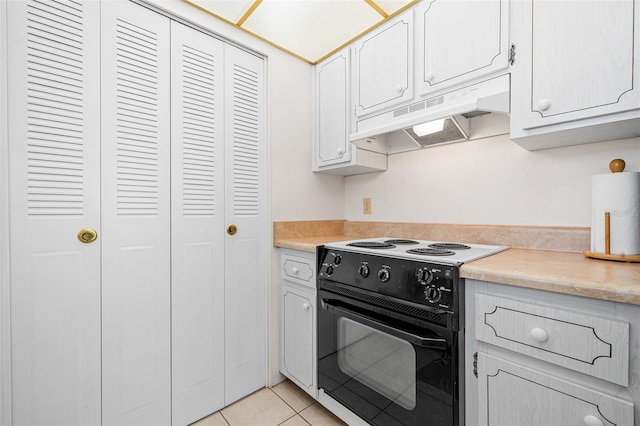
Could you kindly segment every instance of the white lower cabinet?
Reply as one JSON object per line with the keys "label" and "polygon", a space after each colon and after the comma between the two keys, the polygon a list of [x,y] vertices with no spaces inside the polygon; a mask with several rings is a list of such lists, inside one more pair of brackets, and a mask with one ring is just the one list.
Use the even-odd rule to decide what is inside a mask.
{"label": "white lower cabinet", "polygon": [[293,252],[283,251],[281,255],[281,275],[280,356],[280,371],[298,386],[315,398],[317,397],[316,349],[316,317],[315,256],[301,252]]}
{"label": "white lower cabinet", "polygon": [[633,403],[568,381],[556,378],[530,368],[479,352],[477,360],[478,368],[479,417],[477,425],[528,426],[550,425],[575,426],[633,425]]}
{"label": "white lower cabinet", "polygon": [[640,371],[640,361],[636,355],[640,342],[640,333],[632,327],[640,321],[640,307],[605,301],[466,279],[465,287],[466,327],[465,346],[466,378],[466,421],[468,425],[493,426],[557,426],[634,425],[639,417],[640,383],[637,378]]}

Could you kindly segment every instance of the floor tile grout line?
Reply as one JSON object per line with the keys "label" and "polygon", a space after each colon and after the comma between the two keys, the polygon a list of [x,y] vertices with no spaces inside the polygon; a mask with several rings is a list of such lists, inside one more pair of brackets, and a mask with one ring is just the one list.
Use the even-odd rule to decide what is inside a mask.
{"label": "floor tile grout line", "polygon": [[[282,397],[275,391],[274,392],[273,388],[269,388],[270,390],[297,414],[299,414],[303,411],[308,408],[316,402],[316,401],[313,402],[305,407],[299,411],[298,411],[292,406]],[[280,382],[283,383],[285,382]]]}
{"label": "floor tile grout line", "polygon": [[287,422],[288,421],[297,416],[301,418],[305,423],[311,426],[312,426],[307,420],[298,413],[297,413],[292,416],[286,419],[282,422],[277,425],[280,426]]}
{"label": "floor tile grout line", "polygon": [[231,424],[226,418],[222,412],[222,410],[219,411],[220,415],[228,426],[231,426]]}

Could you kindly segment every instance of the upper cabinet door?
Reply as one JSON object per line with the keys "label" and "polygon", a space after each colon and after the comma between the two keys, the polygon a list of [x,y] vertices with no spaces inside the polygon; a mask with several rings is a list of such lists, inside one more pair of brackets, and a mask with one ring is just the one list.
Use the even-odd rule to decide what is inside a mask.
{"label": "upper cabinet door", "polygon": [[[100,425],[100,360],[100,257],[101,253],[100,200],[100,15],[99,2],[55,1],[9,1],[0,6],[7,9],[7,28],[1,25],[7,36],[8,70],[8,108],[9,189],[11,270],[11,375],[3,370],[3,379],[10,376],[12,405],[3,408],[13,416],[10,424],[49,425]],[[98,233],[98,240],[89,244],[82,244],[76,236],[82,228],[94,228]]]}
{"label": "upper cabinet door", "polygon": [[397,17],[355,42],[352,48],[353,56],[353,100],[356,116],[363,116],[412,99],[413,95],[413,14],[409,11]]}
{"label": "upper cabinet door", "polygon": [[508,67],[509,48],[508,31],[508,21],[509,13],[507,0],[432,0],[420,3],[416,8],[416,38],[417,82],[419,94],[423,95],[443,89]]}
{"label": "upper cabinet door", "polygon": [[316,79],[315,83],[316,111],[315,158],[314,164],[319,167],[340,163],[351,161],[351,151],[348,137],[349,121],[349,80],[348,76],[349,64],[349,50],[346,48],[316,66]]}
{"label": "upper cabinet door", "polygon": [[640,45],[638,41],[640,2],[632,0],[598,2],[594,1],[559,1],[533,0],[529,6],[530,19],[523,31],[525,60],[529,61],[518,76],[517,83],[526,97],[520,104],[524,106],[523,128],[529,128],[640,108]]}

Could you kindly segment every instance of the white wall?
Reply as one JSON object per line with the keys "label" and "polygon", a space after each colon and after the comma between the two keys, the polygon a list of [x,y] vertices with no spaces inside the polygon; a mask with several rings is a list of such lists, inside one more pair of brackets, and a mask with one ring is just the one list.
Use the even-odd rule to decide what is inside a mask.
{"label": "white wall", "polygon": [[344,180],[340,177],[311,173],[312,103],[312,66],[283,52],[269,44],[262,41],[179,0],[146,0],[151,3],[238,43],[268,56],[267,86],[269,147],[270,157],[270,216],[272,221],[330,219],[341,219],[344,215]]}
{"label": "white wall", "polygon": [[[605,142],[532,152],[527,151],[511,141],[507,135],[393,155],[388,158],[388,170],[384,172],[347,177],[345,188],[345,216],[347,220],[475,224],[591,227],[591,175],[609,173],[608,164],[613,158],[623,158],[627,164],[626,171],[640,171],[640,138]],[[362,197],[371,197],[373,214],[362,215]]]}

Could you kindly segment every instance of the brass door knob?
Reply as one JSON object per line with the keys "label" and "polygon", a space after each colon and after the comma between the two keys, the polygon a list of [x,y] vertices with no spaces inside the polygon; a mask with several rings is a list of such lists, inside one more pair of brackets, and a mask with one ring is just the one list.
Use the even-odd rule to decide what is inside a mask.
{"label": "brass door knob", "polygon": [[80,242],[85,244],[89,244],[93,242],[97,239],[98,234],[97,234],[96,230],[95,230],[91,228],[83,228],[78,232],[77,237]]}
{"label": "brass door knob", "polygon": [[234,224],[232,224],[227,227],[227,233],[230,235],[235,235],[237,232],[237,226]]}

